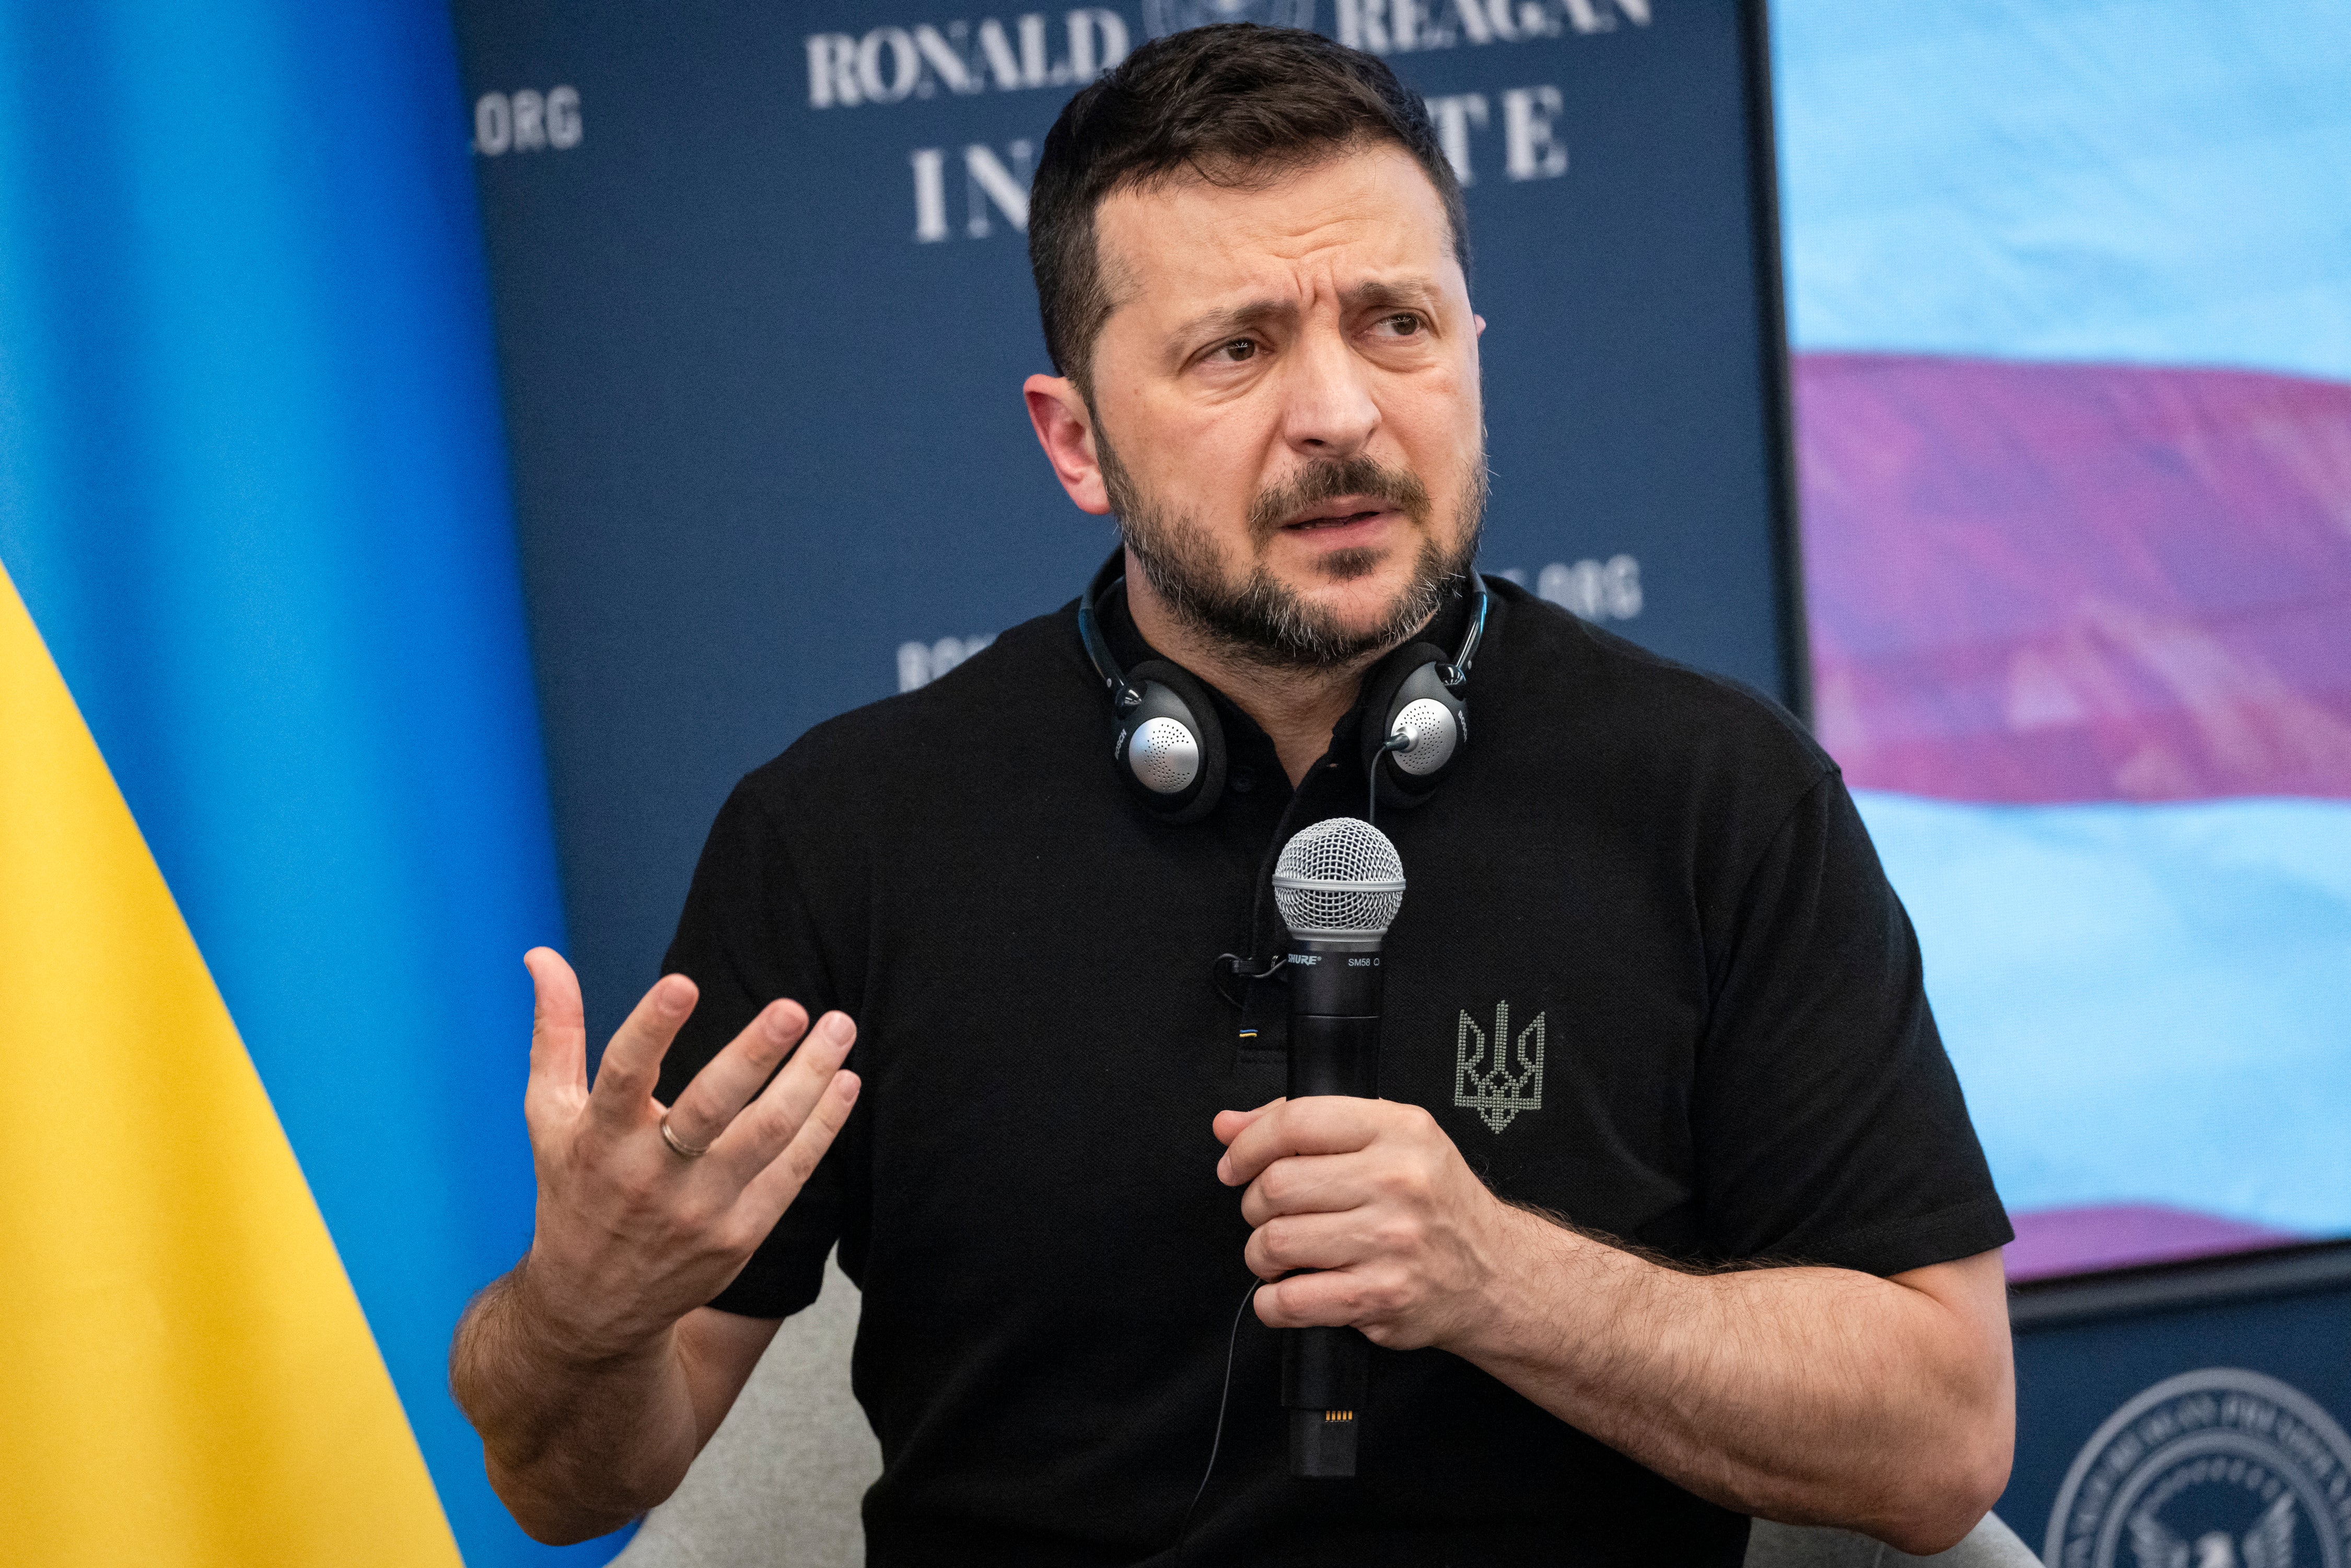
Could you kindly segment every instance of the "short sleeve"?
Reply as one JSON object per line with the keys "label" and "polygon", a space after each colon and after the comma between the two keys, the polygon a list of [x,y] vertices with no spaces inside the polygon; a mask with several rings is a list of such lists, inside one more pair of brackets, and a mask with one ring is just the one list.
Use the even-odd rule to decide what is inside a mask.
{"label": "short sleeve", "polygon": [[[665,1058],[657,1093],[666,1103],[773,999],[789,997],[816,1018],[839,1003],[785,846],[758,799],[740,786],[720,811],[701,855],[663,972],[686,974],[699,987],[700,1000]],[[839,1235],[844,1201],[846,1138],[837,1144],[739,1275],[708,1304],[734,1313],[771,1318],[790,1315],[815,1301],[821,1288],[824,1261]]]}
{"label": "short sleeve", "polygon": [[1927,1001],[1918,943],[1840,777],[1831,769],[1802,796],[1744,876],[1724,889],[1708,922],[1713,1003],[1701,1051],[1692,1110],[1708,1251],[1720,1260],[1779,1259],[1847,1268],[1882,1276],[1981,1253],[2014,1239]]}

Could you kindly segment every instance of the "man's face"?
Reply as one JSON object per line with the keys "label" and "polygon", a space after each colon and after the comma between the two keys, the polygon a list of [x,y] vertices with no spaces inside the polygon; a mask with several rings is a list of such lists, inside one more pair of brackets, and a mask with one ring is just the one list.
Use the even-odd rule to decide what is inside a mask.
{"label": "man's face", "polygon": [[1114,306],[1092,350],[1092,449],[1102,504],[1115,512],[1151,586],[1176,614],[1235,653],[1274,664],[1331,664],[1394,644],[1430,613],[1444,578],[1465,569],[1474,549],[1485,490],[1477,332],[1441,200],[1426,175],[1401,148],[1374,144],[1345,152],[1262,188],[1232,188],[1193,177],[1108,197],[1096,214],[1099,250]]}

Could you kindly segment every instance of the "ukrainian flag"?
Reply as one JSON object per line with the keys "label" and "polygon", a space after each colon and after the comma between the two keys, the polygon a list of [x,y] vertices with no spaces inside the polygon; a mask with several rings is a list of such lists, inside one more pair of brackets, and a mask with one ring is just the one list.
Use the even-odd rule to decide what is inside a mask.
{"label": "ukrainian flag", "polygon": [[505,472],[480,247],[449,21],[438,0],[65,0],[0,7],[0,1056],[8,1082],[0,1159],[0,1558],[32,1568],[183,1564],[478,1564],[541,1559],[492,1498],[443,1370],[450,1331],[467,1296],[528,1244],[532,1183],[518,1117],[529,1005],[519,954],[561,935],[553,853]]}

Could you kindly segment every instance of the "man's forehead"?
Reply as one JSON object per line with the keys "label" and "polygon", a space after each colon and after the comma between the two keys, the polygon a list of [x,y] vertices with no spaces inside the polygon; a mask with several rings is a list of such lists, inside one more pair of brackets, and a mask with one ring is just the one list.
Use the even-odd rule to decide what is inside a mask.
{"label": "man's forehead", "polygon": [[1096,230],[1102,265],[1120,305],[1147,299],[1155,314],[1182,313],[1213,296],[1294,280],[1301,269],[1325,275],[1343,290],[1377,283],[1401,286],[1443,278],[1453,265],[1451,229],[1442,200],[1420,166],[1402,148],[1382,144],[1346,151],[1267,180],[1217,181],[1191,172],[1113,192],[1097,211]]}

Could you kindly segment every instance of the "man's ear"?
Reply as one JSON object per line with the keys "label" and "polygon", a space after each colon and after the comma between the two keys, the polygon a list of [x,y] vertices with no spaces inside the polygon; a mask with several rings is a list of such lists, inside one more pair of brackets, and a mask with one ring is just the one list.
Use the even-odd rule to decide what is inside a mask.
{"label": "man's ear", "polygon": [[1069,497],[1081,510],[1092,515],[1106,515],[1112,510],[1096,454],[1092,413],[1070,379],[1040,375],[1029,376],[1023,388],[1027,408],[1041,446]]}

